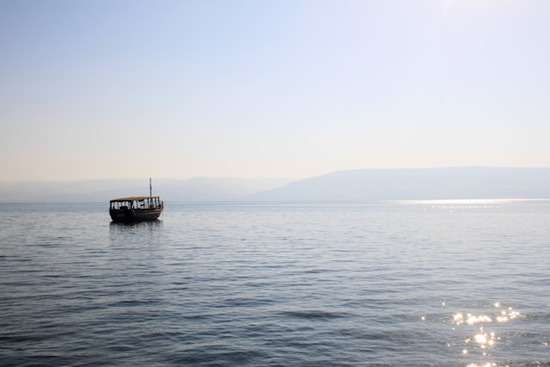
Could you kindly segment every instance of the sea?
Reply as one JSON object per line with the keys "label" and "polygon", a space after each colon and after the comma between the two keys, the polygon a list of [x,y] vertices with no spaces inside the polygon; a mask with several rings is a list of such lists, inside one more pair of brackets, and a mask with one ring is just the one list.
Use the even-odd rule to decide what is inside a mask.
{"label": "sea", "polygon": [[0,204],[0,366],[458,366],[471,367],[520,366],[550,366],[550,200],[479,200],[398,201],[359,203],[169,203],[158,222],[124,225],[111,223],[106,203],[22,204]]}

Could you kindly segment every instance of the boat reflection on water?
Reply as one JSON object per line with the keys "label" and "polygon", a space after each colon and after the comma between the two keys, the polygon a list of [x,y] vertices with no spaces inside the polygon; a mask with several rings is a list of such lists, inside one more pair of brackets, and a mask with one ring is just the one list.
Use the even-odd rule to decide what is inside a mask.
{"label": "boat reflection on water", "polygon": [[135,222],[131,223],[115,222],[109,222],[109,231],[110,241],[113,243],[140,243],[144,244],[151,243],[157,239],[162,232],[163,224],[162,220],[154,220],[156,221]]}
{"label": "boat reflection on water", "polygon": [[163,221],[158,219],[153,221],[135,222],[110,222],[109,225],[111,231],[122,231],[126,233],[132,229],[142,229],[147,228],[152,229],[162,227]]}

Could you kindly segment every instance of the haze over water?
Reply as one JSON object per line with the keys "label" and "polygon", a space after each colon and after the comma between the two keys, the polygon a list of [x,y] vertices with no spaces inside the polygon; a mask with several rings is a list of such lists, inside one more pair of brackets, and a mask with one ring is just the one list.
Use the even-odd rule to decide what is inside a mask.
{"label": "haze over water", "polygon": [[[318,0],[314,1],[102,0],[3,0],[0,9],[0,366],[430,366],[489,367],[550,365],[550,104],[548,100],[550,81],[550,1],[532,0]],[[167,206],[159,222],[128,225],[109,224],[107,200],[147,193],[147,177]]]}
{"label": "haze over water", "polygon": [[454,200],[386,202],[357,204],[317,203],[256,203],[168,204],[161,221],[130,226],[110,224],[104,204],[0,204],[0,359],[2,366],[31,365],[84,365],[313,366],[385,365],[390,366],[517,366],[550,364],[550,200]]}

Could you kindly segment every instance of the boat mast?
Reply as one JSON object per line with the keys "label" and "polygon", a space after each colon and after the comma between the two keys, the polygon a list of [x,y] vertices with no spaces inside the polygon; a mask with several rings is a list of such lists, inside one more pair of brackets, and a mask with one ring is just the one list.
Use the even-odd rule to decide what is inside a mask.
{"label": "boat mast", "polygon": [[151,206],[152,198],[152,180],[150,176],[149,181],[150,197],[149,196],[150,204]]}

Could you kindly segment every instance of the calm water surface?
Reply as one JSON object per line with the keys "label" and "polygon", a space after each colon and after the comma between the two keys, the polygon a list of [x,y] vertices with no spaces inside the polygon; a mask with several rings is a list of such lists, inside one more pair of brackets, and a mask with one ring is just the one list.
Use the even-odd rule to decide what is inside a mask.
{"label": "calm water surface", "polygon": [[160,222],[129,226],[110,224],[105,204],[0,204],[0,366],[100,366],[104,365],[159,366],[176,365],[229,366],[550,366],[550,201],[481,201],[392,202],[356,205],[336,204],[169,204]]}

